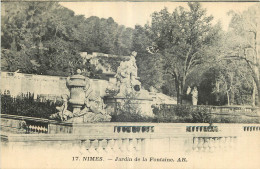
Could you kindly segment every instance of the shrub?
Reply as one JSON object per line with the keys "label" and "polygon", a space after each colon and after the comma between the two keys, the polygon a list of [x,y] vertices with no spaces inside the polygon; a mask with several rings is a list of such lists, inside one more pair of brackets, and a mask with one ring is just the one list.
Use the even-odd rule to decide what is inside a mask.
{"label": "shrub", "polygon": [[33,99],[33,96],[28,97],[24,97],[12,98],[11,96],[5,95],[1,95],[1,113],[3,114],[7,114],[23,116],[35,117],[42,118],[49,118],[50,115],[56,113],[56,106],[60,105],[57,102],[56,104],[50,101],[44,102],[40,102],[36,100]]}
{"label": "shrub", "polygon": [[251,117],[239,115],[231,115],[233,114],[227,115],[215,115],[211,114],[208,111],[206,106],[204,107],[201,106],[196,108],[196,107],[188,105],[160,105],[160,109],[159,107],[154,106],[153,111],[155,117],[153,121],[159,122],[170,123],[174,122],[177,123],[260,123],[260,117]]}

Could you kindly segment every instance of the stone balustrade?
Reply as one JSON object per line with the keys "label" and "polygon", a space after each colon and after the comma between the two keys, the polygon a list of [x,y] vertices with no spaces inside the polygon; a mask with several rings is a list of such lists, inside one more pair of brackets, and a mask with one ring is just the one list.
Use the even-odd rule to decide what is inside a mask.
{"label": "stone balustrade", "polygon": [[221,137],[194,137],[193,140],[193,150],[197,152],[211,152],[219,150],[226,151],[231,149],[235,147],[236,146],[237,138],[236,136],[223,136]]}
{"label": "stone balustrade", "polygon": [[48,128],[44,126],[38,125],[27,125],[26,128],[26,132],[27,134],[34,133],[48,133]]}
{"label": "stone balustrade", "polygon": [[115,154],[122,153],[134,153],[143,152],[145,148],[145,139],[143,138],[97,138],[93,138],[91,139],[81,140],[80,147],[86,150],[86,153],[95,154],[106,154],[117,153]]}
{"label": "stone balustrade", "polygon": [[249,132],[247,131],[251,132],[256,131],[260,132],[260,126],[243,126],[243,130],[246,132]]}
{"label": "stone balustrade", "polygon": [[[181,106],[186,107],[194,111],[199,110],[205,110],[209,113],[213,114],[217,114],[222,115],[220,114],[227,115],[244,115],[254,117],[259,117],[260,113],[259,115],[260,110],[259,107],[240,106],[220,106],[202,105],[195,105],[197,106],[191,105],[183,105]],[[179,105],[167,104],[161,104],[160,106],[159,104],[159,109],[160,109],[166,106],[166,107],[171,108],[173,108]]]}
{"label": "stone balustrade", "polygon": [[153,133],[154,131],[154,126],[115,126],[114,129],[114,133]]}
{"label": "stone balustrade", "polygon": [[21,116],[2,114],[1,115],[1,128],[15,133],[33,134],[37,133],[42,134],[48,134],[67,133],[72,133],[72,124],[70,123],[59,122],[52,120],[31,117]]}
{"label": "stone balustrade", "polygon": [[[183,152],[188,152],[192,151],[197,152],[211,152],[221,150],[228,150],[235,147],[238,138],[245,142],[255,137],[256,134],[260,134],[260,126],[257,124],[244,125],[246,124],[234,124],[214,123],[214,125],[210,125],[205,123],[156,123],[100,123],[78,124],[72,124],[61,122],[55,122],[50,120],[19,116],[7,115],[1,114],[1,131],[3,131],[7,134],[1,134],[1,139],[12,143],[15,147],[17,143],[30,144],[38,143],[43,145],[56,147],[62,146],[69,147],[71,143],[75,145],[85,152],[94,153],[100,153],[119,152],[119,153],[134,152],[134,153],[151,151],[156,152],[160,151],[167,152],[172,152],[179,148]],[[10,131],[5,129],[19,130],[24,129],[24,132],[20,132],[8,134]]]}
{"label": "stone balustrade", "polygon": [[186,128],[186,132],[217,132],[219,131],[218,126],[187,126]]}

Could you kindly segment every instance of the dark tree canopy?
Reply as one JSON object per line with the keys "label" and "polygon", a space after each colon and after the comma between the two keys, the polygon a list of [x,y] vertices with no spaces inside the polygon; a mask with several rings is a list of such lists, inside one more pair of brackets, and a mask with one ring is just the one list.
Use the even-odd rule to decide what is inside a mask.
{"label": "dark tree canopy", "polygon": [[127,55],[131,54],[133,29],[118,25],[112,18],[105,19],[96,17],[95,16],[87,18],[83,16],[74,14],[74,12],[61,6],[55,2],[2,2],[2,22],[1,26],[2,30],[1,35],[2,41],[1,45],[2,49],[2,70],[7,71],[15,71],[19,70],[24,73],[29,73],[67,76],[72,73],[78,68],[82,68],[83,69],[87,67],[89,71],[95,71],[93,66],[87,65],[83,65],[83,61],[80,56],[80,52],[86,52],[90,53],[95,52],[100,52],[110,54],[123,55]]}

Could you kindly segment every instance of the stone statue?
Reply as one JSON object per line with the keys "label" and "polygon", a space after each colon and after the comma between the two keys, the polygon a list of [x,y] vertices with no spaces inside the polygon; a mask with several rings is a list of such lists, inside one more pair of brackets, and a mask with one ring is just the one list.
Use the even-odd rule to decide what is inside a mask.
{"label": "stone statue", "polygon": [[191,93],[191,89],[190,86],[188,86],[186,94],[189,95]]}
{"label": "stone statue", "polygon": [[139,89],[141,84],[137,79],[137,69],[136,60],[135,58],[137,54],[136,52],[132,52],[132,53],[129,60],[121,62],[119,67],[118,67],[116,76],[115,76],[117,80],[117,85],[120,89],[120,92],[127,91],[127,92],[131,92],[133,91],[135,86],[139,86]]}
{"label": "stone statue", "polygon": [[107,95],[109,96],[106,98],[112,102],[108,102],[108,108],[112,112],[119,113],[126,112],[132,113],[141,114],[144,116],[153,116],[153,112],[151,107],[153,99],[150,95],[149,92],[141,88],[141,82],[138,80],[137,71],[136,59],[135,58],[137,54],[136,52],[132,52],[131,57],[130,55],[129,60],[121,62],[119,67],[118,67],[116,75],[115,74],[116,80],[116,87],[108,87],[106,91]]}
{"label": "stone statue", "polygon": [[[85,77],[80,74],[82,72],[79,70],[77,70],[77,74],[72,76],[67,79],[67,87],[69,88],[70,92],[70,97],[66,96],[62,96],[63,101],[63,105],[60,107],[56,107],[59,111],[58,113],[51,115],[50,119],[51,118],[61,119],[62,121],[66,121],[76,123],[93,122],[110,121],[111,117],[106,111],[104,106],[103,99],[99,96],[94,95],[92,91],[91,84],[89,78]],[[72,104],[71,105],[73,109],[73,113],[67,110],[68,104]]]}
{"label": "stone statue", "polygon": [[193,105],[197,105],[198,97],[198,91],[196,85],[193,89],[191,95],[192,93],[192,103]]}
{"label": "stone statue", "polygon": [[51,115],[50,118],[53,119],[60,119],[62,121],[66,121],[71,118],[73,117],[73,113],[68,110],[67,111],[68,103],[68,96],[66,95],[62,95],[62,100],[63,102],[62,106],[58,107],[55,108],[60,112]]}

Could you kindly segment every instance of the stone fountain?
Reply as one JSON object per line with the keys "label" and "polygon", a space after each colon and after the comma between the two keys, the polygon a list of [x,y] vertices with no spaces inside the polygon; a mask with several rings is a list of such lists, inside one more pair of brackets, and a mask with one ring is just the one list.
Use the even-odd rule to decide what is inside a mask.
{"label": "stone fountain", "polygon": [[[123,104],[127,101],[126,100],[130,100],[130,104],[138,109],[138,114],[145,116],[153,116],[152,107],[153,98],[150,96],[149,92],[141,87],[141,81],[140,83],[139,78],[137,75],[137,69],[136,60],[135,58],[137,54],[136,52],[132,52],[131,56],[130,56],[129,60],[121,62],[119,67],[118,67],[116,75],[115,75],[117,83],[116,84],[115,89],[109,89],[108,95],[105,100],[107,105],[110,109],[110,111],[113,111],[113,114],[118,114],[118,105]],[[115,92],[113,91],[117,91],[117,93]],[[113,93],[112,95],[109,93]],[[128,102],[129,105],[129,101]]]}
{"label": "stone fountain", "polygon": [[[58,113],[51,115],[51,117],[49,118],[75,123],[101,122],[107,122],[111,120],[111,116],[107,113],[106,107],[103,102],[103,100],[100,96],[96,96],[93,91],[91,87],[91,84],[89,78],[85,77],[86,76],[81,75],[81,70],[78,69],[76,75],[73,75],[67,78],[67,86],[70,92],[70,97],[66,95],[67,96],[62,96],[63,101],[63,105],[61,107],[57,107]],[[71,105],[72,109],[70,112],[68,109],[68,104]]]}

